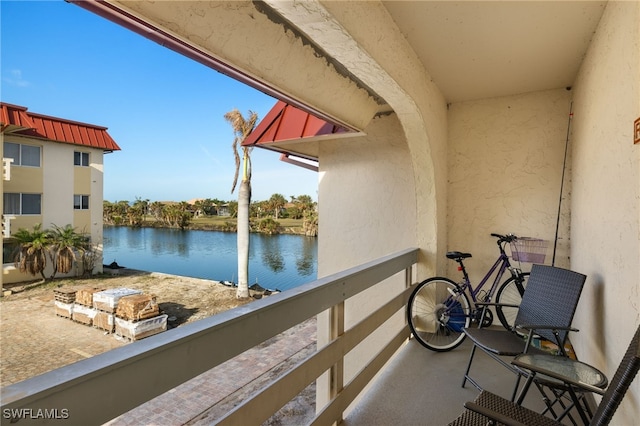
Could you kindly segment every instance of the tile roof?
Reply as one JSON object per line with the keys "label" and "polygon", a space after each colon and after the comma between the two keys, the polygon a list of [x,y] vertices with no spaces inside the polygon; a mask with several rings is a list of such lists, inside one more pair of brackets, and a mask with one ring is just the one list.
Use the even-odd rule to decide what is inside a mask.
{"label": "tile roof", "polygon": [[49,140],[63,143],[67,143],[110,151],[120,150],[120,148],[107,132],[107,128],[99,126],[28,112],[26,107],[19,106],[0,102],[0,131],[13,134]]}
{"label": "tile roof", "polygon": [[[323,120],[282,101],[278,101],[265,117],[245,140],[242,145],[246,146],[253,145],[273,149],[267,145],[286,141],[303,140],[309,140],[324,136],[352,133],[351,131]],[[287,153],[285,149],[274,149],[281,152]]]}

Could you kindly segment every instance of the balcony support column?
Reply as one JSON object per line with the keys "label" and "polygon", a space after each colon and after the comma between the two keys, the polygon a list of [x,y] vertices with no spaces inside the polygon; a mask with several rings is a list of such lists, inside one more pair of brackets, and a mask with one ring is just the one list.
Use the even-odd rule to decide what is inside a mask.
{"label": "balcony support column", "polygon": [[[330,340],[334,341],[343,335],[345,330],[344,311],[344,301],[330,308]],[[344,388],[344,357],[341,357],[338,362],[331,367],[330,371],[329,400],[332,400],[336,398]]]}

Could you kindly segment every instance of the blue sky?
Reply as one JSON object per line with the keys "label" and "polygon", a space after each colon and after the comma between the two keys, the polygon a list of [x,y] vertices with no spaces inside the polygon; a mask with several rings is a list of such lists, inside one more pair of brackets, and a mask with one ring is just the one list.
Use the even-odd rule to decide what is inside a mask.
{"label": "blue sky", "polygon": [[[122,150],[104,156],[104,199],[111,201],[149,199],[153,201],[180,201],[200,198],[237,199],[237,192],[230,193],[235,167],[232,148],[233,131],[222,115],[236,107],[245,115],[252,109],[262,119],[275,103],[275,99],[251,88],[72,4],[62,1],[0,1],[0,66],[1,74],[0,100],[25,107],[33,112],[106,127]],[[268,199],[275,192],[288,196],[309,195],[317,201],[318,173],[279,161],[279,154],[261,149],[254,149],[251,154],[253,169],[251,198],[255,201]]]}

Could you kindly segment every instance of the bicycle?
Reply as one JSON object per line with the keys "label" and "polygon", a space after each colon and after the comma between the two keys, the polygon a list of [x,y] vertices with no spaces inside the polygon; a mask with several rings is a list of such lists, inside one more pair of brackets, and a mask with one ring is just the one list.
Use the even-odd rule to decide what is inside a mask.
{"label": "bicycle", "polygon": [[[410,329],[417,341],[423,346],[433,351],[442,352],[452,350],[461,344],[466,336],[462,330],[470,325],[472,321],[482,327],[487,327],[493,323],[493,314],[486,305],[476,306],[478,304],[491,302],[495,293],[495,302],[507,304],[512,306],[495,306],[497,316],[504,327],[511,330],[528,281],[529,273],[512,266],[505,251],[506,244],[512,244],[512,256],[514,260],[544,263],[544,254],[539,252],[546,249],[546,241],[528,238],[519,238],[513,234],[503,235],[491,233],[491,236],[496,237],[500,255],[475,289],[470,281],[463,260],[473,256],[469,253],[454,251],[446,253],[446,257],[459,263],[458,270],[462,272],[463,278],[459,284],[446,277],[432,277],[421,282],[412,293],[408,301],[407,316]],[[531,250],[539,253],[529,253],[518,250],[517,242],[524,242],[529,246],[526,250]],[[498,285],[507,269],[511,275],[499,288]],[[489,289],[482,289],[495,272],[495,277]],[[472,309],[467,292],[475,304]]]}

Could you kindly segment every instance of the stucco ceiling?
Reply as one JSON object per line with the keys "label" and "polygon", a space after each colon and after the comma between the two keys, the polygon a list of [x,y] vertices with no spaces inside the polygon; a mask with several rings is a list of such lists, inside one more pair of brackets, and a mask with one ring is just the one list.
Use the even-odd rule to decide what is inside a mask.
{"label": "stucco ceiling", "polygon": [[[263,2],[166,2],[127,0],[92,1],[67,0],[115,21],[164,45],[294,105],[347,128],[362,129],[375,111],[386,112],[398,91],[393,81],[383,81],[375,61],[356,35],[352,38],[348,31],[363,31],[354,17],[369,13],[384,24],[395,24],[410,46],[403,54],[415,55],[449,103],[567,87],[572,85],[606,5],[607,1],[383,1],[379,3],[318,1],[298,2],[267,0]],[[279,24],[306,36],[304,43],[318,45],[314,51],[299,50],[296,55],[289,54],[297,49],[295,36],[283,37]],[[321,56],[325,56],[343,74],[329,73]],[[314,107],[307,106],[305,99],[314,99]],[[370,27],[364,27],[364,31],[376,31]],[[265,49],[265,37],[271,41]],[[363,41],[372,40],[369,33]],[[381,55],[394,55],[388,50]]]}
{"label": "stucco ceiling", "polygon": [[448,101],[455,102],[523,93],[571,86],[607,2],[594,1],[383,1],[384,5]]}

